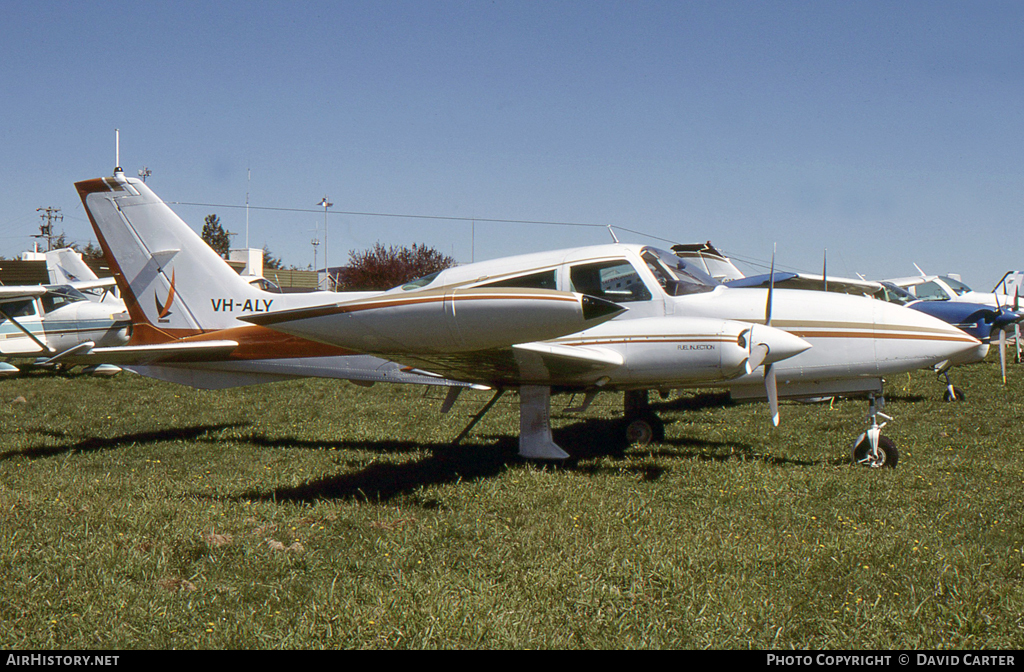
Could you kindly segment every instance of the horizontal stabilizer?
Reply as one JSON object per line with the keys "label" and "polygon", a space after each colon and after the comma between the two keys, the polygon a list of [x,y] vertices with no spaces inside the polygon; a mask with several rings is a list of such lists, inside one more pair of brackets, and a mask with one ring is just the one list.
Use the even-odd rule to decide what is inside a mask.
{"label": "horizontal stabilizer", "polygon": [[201,341],[175,342],[153,345],[134,345],[93,348],[85,352],[75,352],[60,356],[61,361],[79,364],[107,363],[114,364],[146,364],[160,362],[186,361],[191,362],[226,358],[238,345],[237,341],[220,340],[216,341]]}

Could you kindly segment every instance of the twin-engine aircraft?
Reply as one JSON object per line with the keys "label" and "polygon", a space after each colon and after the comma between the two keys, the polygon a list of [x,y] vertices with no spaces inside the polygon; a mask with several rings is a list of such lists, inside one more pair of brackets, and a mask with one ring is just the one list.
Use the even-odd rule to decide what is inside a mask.
{"label": "twin-engine aircraft", "polygon": [[650,247],[614,244],[511,257],[452,268],[383,293],[270,294],[247,284],[141,181],[119,175],[76,184],[136,325],[131,346],[92,354],[136,356],[148,347],[161,354],[154,366],[132,367],[148,375],[205,387],[245,384],[243,373],[264,375],[268,369],[327,346],[339,357],[376,356],[415,368],[408,375],[435,376],[520,392],[520,453],[529,458],[562,459],[569,456],[553,440],[550,427],[551,390],[585,392],[588,402],[601,390],[625,390],[630,429],[644,435],[660,422],[645,408],[646,390],[725,385],[740,398],[769,398],[774,422],[778,422],[777,397],[860,393],[872,395],[872,426],[857,443],[854,459],[876,466],[895,465],[896,449],[880,438],[873,397],[882,395],[882,376],[930,366],[950,358],[976,356],[979,341],[942,322],[908,309],[863,298],[770,289],[730,289],[676,255]]}
{"label": "twin-engine aircraft", "polygon": [[[881,399],[883,377],[951,361],[975,361],[984,356],[985,346],[965,332],[923,313],[860,296],[768,288],[730,288],[715,280],[695,264],[676,255],[647,246],[612,244],[511,257],[457,267],[386,292],[385,296],[399,296],[410,291],[497,287],[541,287],[586,293],[630,308],[609,322],[581,332],[517,348],[518,378],[501,379],[498,371],[430,357],[412,357],[416,366],[462,380],[537,388],[545,406],[549,387],[587,392],[588,398],[601,389],[626,389],[626,415],[657,428],[661,423],[645,409],[646,390],[715,385],[728,387],[734,399],[769,398],[773,422],[778,423],[777,396],[799,398],[862,394],[871,397],[869,430],[855,441],[854,460],[875,466],[895,465],[897,449],[878,433],[876,397]],[[344,338],[343,313],[329,307],[314,310],[273,312],[241,318],[287,333],[329,342]],[[751,351],[742,370],[726,368],[725,353],[736,344]],[[594,361],[589,371],[567,370],[558,356],[564,353]],[[707,332],[708,319],[742,325],[738,331]],[[718,366],[723,374],[716,380],[698,373]],[[679,340],[680,333],[688,333],[688,342]],[[674,326],[673,336],[661,336]],[[767,353],[762,361],[754,353]],[[538,416],[546,423],[546,410]],[[772,332],[760,334],[770,324]]]}
{"label": "twin-engine aircraft", "polygon": [[[628,294],[601,287],[601,277],[630,272],[630,262],[624,260],[587,271],[595,281],[580,291],[557,289],[552,282],[448,284],[420,280],[390,292],[271,294],[243,280],[141,181],[119,175],[75,184],[134,321],[132,344],[118,348],[96,348],[79,359],[113,361],[143,374],[194,386],[212,388],[271,381],[286,376],[322,376],[367,381],[402,382],[520,389],[521,402],[520,453],[530,458],[561,459],[569,456],[552,441],[549,419],[551,386],[588,390],[698,385],[725,381],[770,366],[809,347],[802,339],[773,327],[723,319],[658,315],[642,309],[640,319],[611,325],[597,333],[589,330],[629,310]],[[297,335],[278,325],[316,325]],[[586,342],[551,340],[583,331]],[[326,356],[331,359],[331,372],[316,368]]]}

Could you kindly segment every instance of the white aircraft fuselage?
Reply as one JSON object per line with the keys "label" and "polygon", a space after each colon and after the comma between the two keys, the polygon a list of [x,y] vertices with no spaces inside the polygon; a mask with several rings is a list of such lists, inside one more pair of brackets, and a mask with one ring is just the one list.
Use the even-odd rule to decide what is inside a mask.
{"label": "white aircraft fuselage", "polygon": [[[48,358],[90,341],[99,346],[116,346],[128,342],[130,322],[122,309],[89,301],[77,292],[67,287],[3,287],[6,294],[14,295],[20,288],[26,294],[19,298],[0,299],[0,355],[22,357],[43,356]],[[41,288],[44,292],[34,296],[28,294],[38,293]]]}
{"label": "white aircraft fuselage", "polygon": [[[571,347],[598,347],[622,354],[627,369],[606,381],[609,385],[666,387],[685,386],[689,375],[700,385],[712,378],[698,373],[714,361],[735,363],[722,350],[740,337],[738,332],[704,334],[687,345],[661,336],[677,324],[674,334],[687,334],[684,323],[695,318],[729,321],[746,327],[765,324],[769,290],[724,287],[691,264],[662,250],[636,245],[612,244],[524,255],[457,267],[442,272],[423,287],[544,286],[565,291],[579,291],[618,303],[629,309],[612,320],[584,331],[550,340],[551,345]],[[871,382],[888,375],[934,366],[947,360],[975,361],[983,357],[987,346],[946,322],[904,307],[864,297],[797,290],[772,291],[771,326],[805,342],[795,353],[796,341],[778,345],[787,353],[774,364],[781,394],[818,394],[829,381],[866,381],[864,391],[874,389]],[[722,383],[731,387],[763,389],[763,372],[755,371],[729,377]],[[552,375],[547,381],[555,385],[567,383]],[[585,385],[595,381],[582,378],[577,381]],[[399,294],[404,290],[397,288],[387,294]]]}

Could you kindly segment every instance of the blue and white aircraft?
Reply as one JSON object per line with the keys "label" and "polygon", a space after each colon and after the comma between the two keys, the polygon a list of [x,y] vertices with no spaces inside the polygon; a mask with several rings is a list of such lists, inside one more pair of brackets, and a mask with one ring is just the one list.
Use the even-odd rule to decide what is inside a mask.
{"label": "blue and white aircraft", "polygon": [[[41,285],[37,286],[0,286],[0,357],[4,360],[32,360],[36,366],[59,364],[69,356],[98,347],[108,347],[122,345],[128,342],[131,322],[123,307],[89,301],[82,293],[68,285]],[[20,370],[9,361],[0,361],[0,375],[15,375]],[[108,375],[118,372],[109,368],[92,368],[87,372]]]}

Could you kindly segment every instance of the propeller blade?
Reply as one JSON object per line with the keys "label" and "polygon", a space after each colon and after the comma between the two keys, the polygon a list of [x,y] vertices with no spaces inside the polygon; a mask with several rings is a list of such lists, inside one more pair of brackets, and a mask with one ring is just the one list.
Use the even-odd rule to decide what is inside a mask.
{"label": "propeller blade", "polygon": [[827,276],[827,248],[825,248],[823,256],[823,268],[822,272],[823,280],[823,291],[828,291]]}
{"label": "propeller blade", "polygon": [[999,336],[1000,360],[1002,379],[1003,384],[1006,385],[1006,328],[1000,329]]}
{"label": "propeller blade", "polygon": [[769,352],[769,347],[763,343],[750,346],[750,353],[745,363],[745,370],[748,375],[763,363]]}
{"label": "propeller blade", "polygon": [[1015,334],[1015,341],[1016,359],[1016,363],[1021,363],[1022,357],[1022,350],[1021,333],[1020,322],[1014,324]]}
{"label": "propeller blade", "polygon": [[766,326],[771,326],[772,301],[773,297],[774,279],[774,267],[775,261],[776,247],[773,243],[773,252],[771,261],[769,286],[768,291],[766,305]]}
{"label": "propeller blade", "polygon": [[780,421],[778,403],[777,382],[773,364],[768,364],[765,368],[765,383],[771,417],[773,426],[778,426]]}

